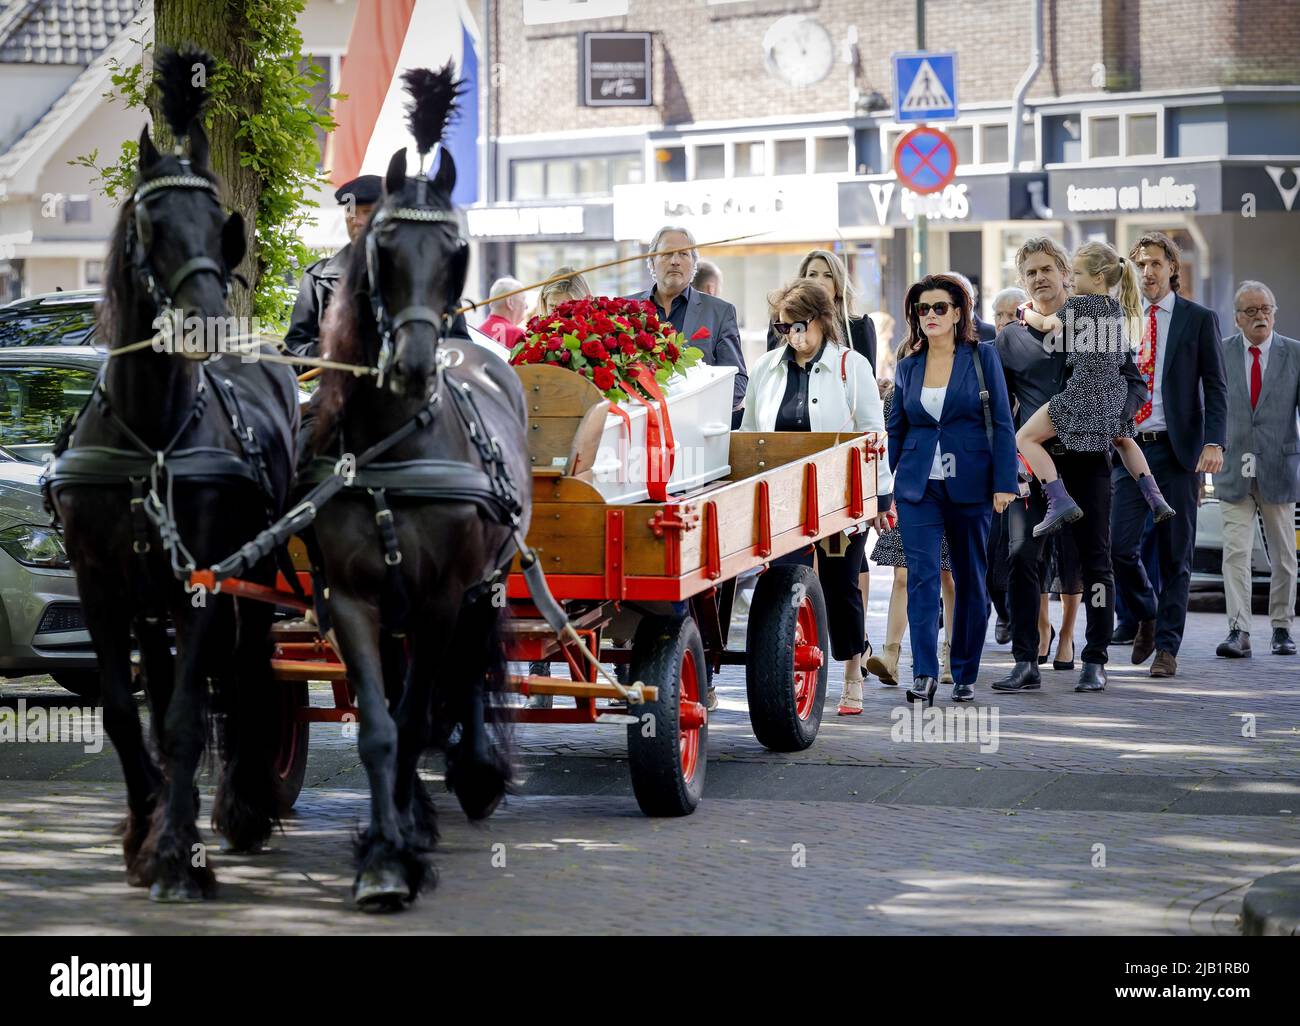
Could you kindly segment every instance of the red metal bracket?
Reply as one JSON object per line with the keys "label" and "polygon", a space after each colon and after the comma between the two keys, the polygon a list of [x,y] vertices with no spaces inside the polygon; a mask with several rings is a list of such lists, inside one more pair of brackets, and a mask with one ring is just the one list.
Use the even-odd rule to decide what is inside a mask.
{"label": "red metal bracket", "polygon": [[757,555],[763,557],[771,556],[772,548],[770,495],[769,482],[760,479],[757,486],[757,517],[758,539],[756,550]]}
{"label": "red metal bracket", "polygon": [[817,467],[815,462],[810,462],[805,465],[805,511],[804,534],[813,537],[819,535],[819,516]]}
{"label": "red metal bracket", "polygon": [[718,579],[721,575],[721,559],[718,522],[718,514],[716,503],[709,501],[704,504],[705,526],[704,548],[705,566],[706,575],[711,579]]}
{"label": "red metal bracket", "polygon": [[653,534],[661,539],[667,531],[680,532],[698,525],[701,516],[690,507],[681,507],[668,504],[655,513],[649,520],[649,525]]}
{"label": "red metal bracket", "polygon": [[616,509],[606,511],[605,554],[605,581],[606,597],[620,601],[626,598],[625,588],[624,543],[624,512]]}
{"label": "red metal bracket", "polygon": [[863,517],[865,508],[862,466],[862,452],[855,446],[850,449],[850,489],[849,514],[855,521]]}

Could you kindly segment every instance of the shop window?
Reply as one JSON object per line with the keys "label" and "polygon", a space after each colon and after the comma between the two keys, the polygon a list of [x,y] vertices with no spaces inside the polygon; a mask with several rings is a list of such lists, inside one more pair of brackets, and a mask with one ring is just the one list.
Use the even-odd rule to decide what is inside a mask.
{"label": "shop window", "polygon": [[803,174],[807,172],[806,139],[796,139],[794,140],[778,140],[775,144],[775,174],[780,175]]}
{"label": "shop window", "polygon": [[1042,119],[1044,136],[1043,141],[1043,163],[1075,163],[1083,161],[1080,114],[1072,114],[1046,117]]}
{"label": "shop window", "polygon": [[1089,159],[1118,157],[1120,153],[1119,116],[1108,116],[1106,117],[1094,117],[1089,120]]}
{"label": "shop window", "polygon": [[1008,162],[1009,158],[1008,126],[1004,124],[989,124],[980,127],[981,151],[981,164],[1003,164]]}
{"label": "shop window", "polygon": [[848,170],[849,146],[849,141],[847,137],[829,137],[814,139],[815,159],[815,165],[814,169],[816,173],[842,173]]}
{"label": "shop window", "polygon": [[717,179],[725,176],[725,145],[718,145],[696,146],[694,150],[695,161],[694,174],[695,179]]}
{"label": "shop window", "polygon": [[64,223],[73,223],[88,222],[92,219],[90,199],[88,195],[69,195],[64,202]]}
{"label": "shop window", "polygon": [[676,146],[674,147],[662,147],[655,150],[656,180],[662,182],[681,182],[686,180],[686,163],[684,147]]}
{"label": "shop window", "polygon": [[641,157],[637,155],[626,155],[612,158],[610,163],[611,175],[611,186],[633,184],[641,184],[644,178]]}
{"label": "shop window", "polygon": [[1156,155],[1158,151],[1157,138],[1157,114],[1130,114],[1126,119],[1126,156],[1144,155]]}
{"label": "shop window", "polygon": [[957,165],[969,165],[974,163],[973,140],[974,130],[971,126],[947,127],[946,132],[951,139],[957,152]]}
{"label": "shop window", "polygon": [[516,201],[545,199],[545,161],[514,161],[512,165],[512,177],[511,198]]}
{"label": "shop window", "polygon": [[100,260],[86,260],[84,264],[84,279],[86,287],[93,287],[103,285],[103,279],[104,261]]}
{"label": "shop window", "polygon": [[733,161],[733,177],[751,177],[765,175],[765,166],[766,150],[764,141],[740,142],[734,144]]}

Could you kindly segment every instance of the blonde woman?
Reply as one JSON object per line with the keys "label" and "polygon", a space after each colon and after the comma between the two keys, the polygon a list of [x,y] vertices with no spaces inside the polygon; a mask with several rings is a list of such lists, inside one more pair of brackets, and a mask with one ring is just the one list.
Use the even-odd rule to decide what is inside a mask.
{"label": "blonde woman", "polygon": [[[883,433],[885,421],[878,389],[868,360],[840,343],[840,323],[828,291],[810,281],[798,279],[768,297],[773,330],[787,342],[781,348],[764,354],[752,369],[745,398],[741,431],[871,431]],[[862,713],[862,658],[869,652],[859,578],[864,559],[866,535],[864,531],[848,538],[841,554],[832,554],[830,546],[838,537],[817,543],[817,571],[825,597],[833,658],[844,661],[844,683],[838,714],[853,715]],[[878,466],[879,510],[892,506],[893,477],[883,461]],[[813,566],[813,546],[806,551],[793,553],[777,561]],[[873,521],[878,531],[888,529],[884,512]]]}
{"label": "blonde woman", "polygon": [[558,279],[542,287],[539,293],[536,306],[528,315],[528,321],[537,316],[550,316],[563,302],[590,297],[593,293],[585,279],[575,268],[565,266],[558,269],[549,277]]}
{"label": "blonde woman", "polygon": [[[829,250],[813,249],[805,255],[795,276],[797,280],[809,280],[821,286],[827,293],[832,303],[840,339],[850,344],[853,349],[868,360],[874,372],[877,365],[877,342],[875,326],[871,318],[856,314],[855,290],[842,260]],[[784,341],[769,327],[767,346],[768,351],[778,348]]]}

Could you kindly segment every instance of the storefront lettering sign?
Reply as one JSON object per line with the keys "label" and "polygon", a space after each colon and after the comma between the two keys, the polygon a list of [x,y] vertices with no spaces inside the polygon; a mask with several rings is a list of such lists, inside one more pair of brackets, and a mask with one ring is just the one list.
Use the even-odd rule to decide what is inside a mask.
{"label": "storefront lettering sign", "polygon": [[581,235],[584,231],[584,208],[580,206],[557,206],[559,207],[475,208],[467,209],[467,223],[471,237]]}
{"label": "storefront lettering sign", "polygon": [[1165,176],[1154,182],[1142,177],[1140,184],[1123,186],[1080,187],[1072,184],[1067,186],[1067,209],[1073,213],[1175,209],[1194,209],[1197,205],[1196,184],[1180,184],[1171,176]]}

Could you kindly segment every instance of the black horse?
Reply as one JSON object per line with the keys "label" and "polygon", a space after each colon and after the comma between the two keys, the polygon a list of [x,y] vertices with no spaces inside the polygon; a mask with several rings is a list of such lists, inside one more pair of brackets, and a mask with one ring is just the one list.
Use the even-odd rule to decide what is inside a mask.
{"label": "black horse", "polygon": [[[467,251],[450,200],[456,174],[452,158],[444,148],[435,177],[407,177],[405,149],[394,154],[386,175],[386,193],[355,253],[325,326],[325,351],[331,359],[378,368],[379,375],[358,383],[349,372],[326,372],[318,397],[317,446],[316,480],[348,453],[355,458],[396,433],[409,432],[384,454],[384,463],[359,468],[353,485],[321,508],[314,529],[329,589],[327,611],[360,708],[359,748],[371,786],[371,820],[357,840],[354,900],[370,911],[401,908],[434,880],[429,855],[437,838],[433,806],[417,774],[417,762],[426,748],[439,747],[447,754],[447,783],[471,820],[490,815],[510,781],[509,737],[485,724],[485,702],[504,682],[506,663],[501,634],[505,587],[493,574],[506,567],[528,524],[530,502],[524,395],[517,376],[501,357],[451,332],[466,273]],[[449,66],[437,72],[418,68],[404,77],[414,101],[408,113],[423,161],[454,111],[458,88]]]}
{"label": "black horse", "polygon": [[[188,901],[212,895],[216,884],[196,825],[198,793],[194,782],[214,711],[220,727],[224,762],[212,822],[235,850],[257,849],[272,831],[278,815],[274,762],[281,704],[270,671],[272,607],[193,590],[184,582],[191,567],[206,567],[235,551],[282,512],[291,484],[298,417],[297,390],[290,369],[227,355],[206,363],[195,353],[158,352],[153,345],[115,356],[113,352],[154,335],[161,314],[185,315],[192,344],[194,326],[225,330],[229,279],[245,254],[245,227],[238,213],[223,214],[200,114],[207,95],[192,85],[198,63],[212,70],[206,54],[160,54],[155,75],[165,113],[179,144],[172,155],[158,152],[146,127],[141,136],[136,191],[123,206],[110,243],[99,325],[110,351],[105,369],[48,476],[51,504],[60,518],[100,669],[104,723],[123,765],[129,799],[123,845],[129,883],[149,887],[155,900]],[[132,631],[138,644],[160,766],[145,743],[132,691]],[[249,576],[272,584],[275,568],[268,560]],[[173,661],[168,621],[176,628]]]}

